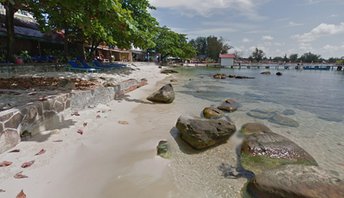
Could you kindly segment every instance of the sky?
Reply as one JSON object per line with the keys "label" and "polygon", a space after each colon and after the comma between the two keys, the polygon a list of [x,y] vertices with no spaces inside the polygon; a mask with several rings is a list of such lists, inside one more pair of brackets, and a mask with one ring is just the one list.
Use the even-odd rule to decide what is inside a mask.
{"label": "sky", "polygon": [[229,44],[234,47],[231,52],[238,51],[241,56],[248,57],[255,48],[263,49],[267,57],[283,56],[296,53],[301,55],[307,52],[311,52],[320,55],[324,58],[344,56],[344,0],[150,0],[150,3],[158,9],[152,11],[152,15],[157,18],[161,26],[167,26],[179,33],[187,34],[190,40],[199,36],[207,36],[211,35],[222,37]]}

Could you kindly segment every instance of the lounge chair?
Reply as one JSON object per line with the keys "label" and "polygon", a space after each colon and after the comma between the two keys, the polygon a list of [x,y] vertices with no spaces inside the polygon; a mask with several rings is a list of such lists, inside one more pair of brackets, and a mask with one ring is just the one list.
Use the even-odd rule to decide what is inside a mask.
{"label": "lounge chair", "polygon": [[69,63],[70,66],[69,68],[70,70],[81,71],[91,72],[95,72],[99,71],[99,69],[91,67],[83,67],[83,66],[78,64],[76,61],[72,60],[67,62]]}
{"label": "lounge chair", "polygon": [[123,64],[111,63],[103,63],[97,60],[94,60],[93,63],[97,68],[112,69],[117,68],[121,68],[127,66]]}

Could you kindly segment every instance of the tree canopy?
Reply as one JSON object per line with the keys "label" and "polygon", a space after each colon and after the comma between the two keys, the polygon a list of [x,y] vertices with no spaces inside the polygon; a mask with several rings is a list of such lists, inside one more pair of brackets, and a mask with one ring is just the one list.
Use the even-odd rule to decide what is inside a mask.
{"label": "tree canopy", "polygon": [[195,56],[196,55],[196,51],[192,45],[187,42],[187,38],[185,34],[180,34],[173,31],[168,28],[168,27],[165,26],[163,27],[158,28],[158,33],[155,39],[156,47],[154,48],[156,52],[160,53],[161,55],[161,59],[164,60],[169,56],[178,57],[184,59],[191,58]]}
{"label": "tree canopy", "polygon": [[207,37],[199,37],[195,39],[190,40],[190,44],[195,48],[197,52],[197,56],[201,59],[204,59],[209,58],[215,61],[218,61],[219,55],[220,54],[225,54],[229,52],[227,51],[233,47],[226,43],[222,37],[219,38],[215,36],[209,36]]}
{"label": "tree canopy", "polygon": [[264,59],[262,58],[265,56],[265,52],[264,54],[263,50],[257,48],[256,47],[254,51],[253,51],[251,56],[250,57],[251,59],[257,62],[259,62]]}

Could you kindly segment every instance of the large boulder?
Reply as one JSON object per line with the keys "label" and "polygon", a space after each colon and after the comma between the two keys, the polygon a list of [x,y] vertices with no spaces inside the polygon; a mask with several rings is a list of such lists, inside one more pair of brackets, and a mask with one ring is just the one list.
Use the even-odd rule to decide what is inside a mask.
{"label": "large boulder", "polygon": [[176,127],[179,131],[182,139],[194,148],[197,149],[204,149],[224,143],[229,139],[231,135],[235,133],[236,129],[235,125],[231,122],[226,119],[217,119],[219,120],[202,118],[187,116],[180,116],[176,124]]}
{"label": "large boulder", "polygon": [[241,147],[240,160],[243,167],[244,168],[251,171],[255,173],[260,173],[265,170],[278,167],[282,165],[289,164],[318,165],[314,158],[299,146],[287,138],[272,132],[268,128],[258,124],[255,128],[253,124],[244,125],[241,131],[244,135],[244,140]]}
{"label": "large boulder", "polygon": [[281,125],[292,127],[298,127],[299,125],[300,124],[296,121],[290,118],[277,114],[276,114],[268,120],[270,121],[270,122]]}
{"label": "large boulder", "polygon": [[228,112],[233,112],[237,110],[240,106],[240,104],[234,100],[232,99],[228,99],[226,100],[219,106],[217,108],[223,111]]}
{"label": "large boulder", "polygon": [[211,119],[218,119],[224,116],[223,112],[220,110],[214,107],[206,107],[202,112],[204,118]]}
{"label": "large boulder", "polygon": [[296,198],[340,198],[344,197],[344,182],[343,178],[339,178],[334,171],[325,170],[319,167],[313,166],[287,165],[276,169],[268,170],[258,175],[248,183],[245,191],[251,198],[258,198],[262,197],[267,198],[287,198],[291,197]]}
{"label": "large boulder", "polygon": [[172,103],[175,98],[175,94],[173,88],[171,84],[167,84],[159,89],[159,90],[155,92],[146,99],[153,102],[162,103]]}

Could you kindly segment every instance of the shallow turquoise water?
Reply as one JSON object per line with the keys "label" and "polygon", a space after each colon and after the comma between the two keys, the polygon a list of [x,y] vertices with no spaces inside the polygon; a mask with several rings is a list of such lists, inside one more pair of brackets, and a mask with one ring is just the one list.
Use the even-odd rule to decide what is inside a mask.
{"label": "shallow turquoise water", "polygon": [[[329,121],[342,122],[344,119],[344,72],[330,71],[309,71],[281,70],[284,76],[278,76],[274,75],[278,70],[271,70],[272,75],[268,76],[259,74],[264,70],[243,70],[221,69],[215,69],[199,68],[197,69],[188,68],[180,70],[182,76],[191,78],[192,80],[183,86],[188,89],[180,92],[192,95],[196,97],[216,102],[223,100],[223,98],[234,98],[245,103],[268,102],[284,106],[290,108],[294,108],[316,114],[320,118]],[[255,79],[234,79],[216,80],[211,78],[211,74],[219,73],[241,75],[255,77]],[[232,90],[230,86],[242,87],[242,90]]]}
{"label": "shallow turquoise water", "polygon": [[[178,68],[179,74],[176,75],[179,82],[173,84],[176,92],[176,98],[170,110],[178,114],[199,115],[204,107],[213,105],[217,106],[225,99],[232,98],[238,101],[241,105],[237,112],[228,114],[239,130],[243,124],[250,122],[258,122],[267,125],[272,131],[290,139],[312,155],[322,168],[337,171],[344,179],[344,72],[330,71],[311,71],[279,70],[284,75],[280,76],[274,75],[278,70],[270,70],[273,75],[267,76],[259,73],[266,70],[244,70],[199,68]],[[217,167],[222,163],[227,163],[235,166],[238,162],[236,150],[240,144],[240,138],[234,134],[227,143],[195,155],[186,153],[177,147],[173,157],[172,170],[181,192],[191,192],[202,197],[239,197],[241,188],[246,180],[242,179],[234,180],[224,179]],[[285,116],[298,122],[299,127],[292,127],[280,125],[267,120],[250,117],[247,113],[255,109],[282,113],[285,109],[293,110],[296,114]],[[220,73],[240,75],[255,77],[255,79],[227,79],[221,80],[213,79],[212,74]]]}

